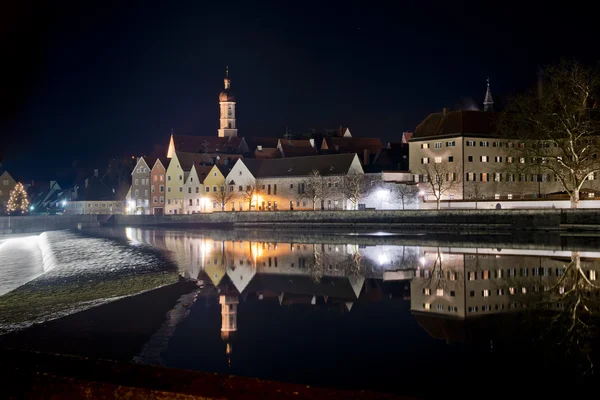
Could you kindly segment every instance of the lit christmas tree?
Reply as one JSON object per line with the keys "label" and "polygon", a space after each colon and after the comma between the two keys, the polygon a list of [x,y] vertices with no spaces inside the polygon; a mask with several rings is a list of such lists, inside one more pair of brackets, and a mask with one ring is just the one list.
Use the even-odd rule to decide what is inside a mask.
{"label": "lit christmas tree", "polygon": [[15,211],[21,211],[21,214],[25,214],[29,209],[29,202],[26,191],[21,183],[17,183],[14,189],[11,193],[7,205],[7,210],[9,214]]}

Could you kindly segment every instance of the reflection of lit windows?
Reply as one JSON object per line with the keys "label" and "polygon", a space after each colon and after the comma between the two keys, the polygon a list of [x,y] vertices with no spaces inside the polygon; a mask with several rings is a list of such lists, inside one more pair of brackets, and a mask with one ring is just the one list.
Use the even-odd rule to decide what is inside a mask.
{"label": "reflection of lit windows", "polygon": [[589,273],[589,280],[596,280],[596,271],[594,270],[590,270]]}
{"label": "reflection of lit windows", "polygon": [[527,289],[524,287],[522,287],[522,291],[521,289],[522,294],[526,294],[527,293]]}
{"label": "reflection of lit windows", "polygon": [[438,288],[436,291],[436,296],[442,296],[444,295],[444,291],[443,288]]}
{"label": "reflection of lit windows", "polygon": [[456,277],[456,272],[450,272],[449,278],[451,281],[455,281],[457,276]]}
{"label": "reflection of lit windows", "polygon": [[514,295],[515,294],[515,290],[514,287],[509,287],[509,291],[510,295]]}
{"label": "reflection of lit windows", "polygon": [[560,286],[559,289],[559,294],[564,294],[565,289],[564,286]]}
{"label": "reflection of lit windows", "polygon": [[471,281],[475,280],[477,279],[477,275],[476,272],[469,272],[468,275],[468,280]]}
{"label": "reflection of lit windows", "polygon": [[489,289],[484,289],[482,292],[482,296],[485,297],[489,297],[490,293]]}
{"label": "reflection of lit windows", "polygon": [[500,295],[500,296],[505,294],[505,292],[503,288],[501,288],[497,290],[497,294]]}
{"label": "reflection of lit windows", "polygon": [[486,270],[482,271],[482,279],[486,280],[489,279],[489,270]]}
{"label": "reflection of lit windows", "polygon": [[430,295],[430,288],[424,288],[423,290],[423,294],[428,295]]}
{"label": "reflection of lit windows", "polygon": [[430,310],[430,303],[424,303],[423,306],[424,309],[426,310]]}

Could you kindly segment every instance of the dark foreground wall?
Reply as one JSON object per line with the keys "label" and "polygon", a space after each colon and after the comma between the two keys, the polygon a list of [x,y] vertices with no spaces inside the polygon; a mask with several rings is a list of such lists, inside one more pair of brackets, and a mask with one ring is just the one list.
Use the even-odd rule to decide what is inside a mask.
{"label": "dark foreground wall", "polygon": [[[99,215],[53,215],[51,216],[24,216],[0,217],[0,234],[39,232],[54,230],[69,229],[76,229],[81,225],[82,228],[97,226],[99,223]],[[107,216],[100,216],[102,218]]]}
{"label": "dark foreground wall", "polygon": [[360,211],[287,211],[265,212],[218,212],[207,214],[177,215],[169,216],[135,216],[115,215],[108,222],[117,225],[141,226],[154,225],[183,225],[188,224],[213,225],[222,227],[235,226],[241,227],[246,226],[261,227],[265,226],[296,227],[308,226],[316,229],[339,228],[433,228],[460,230],[464,228],[474,229],[545,230],[574,229],[600,229],[600,210],[592,209],[569,210],[552,209],[548,210],[420,210]]}

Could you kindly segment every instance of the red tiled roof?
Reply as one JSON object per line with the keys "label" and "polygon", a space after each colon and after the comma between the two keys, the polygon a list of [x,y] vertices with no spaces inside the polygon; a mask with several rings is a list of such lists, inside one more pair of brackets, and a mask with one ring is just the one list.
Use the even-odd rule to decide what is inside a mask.
{"label": "red tiled roof", "polygon": [[193,153],[176,151],[177,157],[179,159],[181,167],[186,171],[189,171],[194,164],[211,166],[215,164],[218,165],[232,165],[240,158],[244,157],[240,154],[232,154],[198,153]]}
{"label": "red tiled roof", "polygon": [[280,138],[260,137],[246,137],[245,139],[250,151],[254,151],[258,146],[262,146],[264,150],[264,148],[273,148],[277,147],[278,142]]}
{"label": "red tiled roof", "polygon": [[259,151],[257,148],[254,152],[254,157],[258,159],[266,159],[281,158],[281,154],[278,148],[261,148],[263,149]]}
{"label": "red tiled roof", "polygon": [[442,113],[435,113],[431,114],[422,122],[417,127],[411,139],[411,141],[433,137],[440,137],[456,135],[476,134],[477,135],[494,135],[496,132],[496,123],[497,113],[491,112],[462,110],[458,111],[450,111],[445,115]]}
{"label": "red tiled roof", "polygon": [[173,141],[175,146],[175,150],[190,153],[213,153],[217,152],[232,153],[240,152],[240,145],[243,139],[242,137],[229,137],[207,136],[175,135],[173,135]]}
{"label": "red tiled roof", "polygon": [[347,153],[354,152],[362,153],[364,150],[368,150],[373,153],[375,153],[384,147],[380,139],[378,138],[358,138],[350,137],[352,138],[336,137],[325,138],[327,145],[330,151],[335,151]]}

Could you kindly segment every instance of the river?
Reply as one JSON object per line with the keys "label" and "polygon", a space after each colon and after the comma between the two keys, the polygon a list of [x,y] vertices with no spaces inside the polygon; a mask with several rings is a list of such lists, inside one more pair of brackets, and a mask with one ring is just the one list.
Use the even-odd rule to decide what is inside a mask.
{"label": "river", "polygon": [[0,347],[79,355],[329,387],[429,397],[470,388],[489,391],[471,393],[465,397],[480,397],[492,390],[494,395],[510,388],[503,383],[521,382],[524,391],[557,393],[550,384],[550,378],[573,382],[573,391],[584,390],[595,380],[599,294],[600,252],[588,247],[498,245],[490,238],[465,243],[418,234],[369,233],[244,230],[235,231],[119,228],[77,232],[48,232],[38,236],[4,238],[0,242]]}

